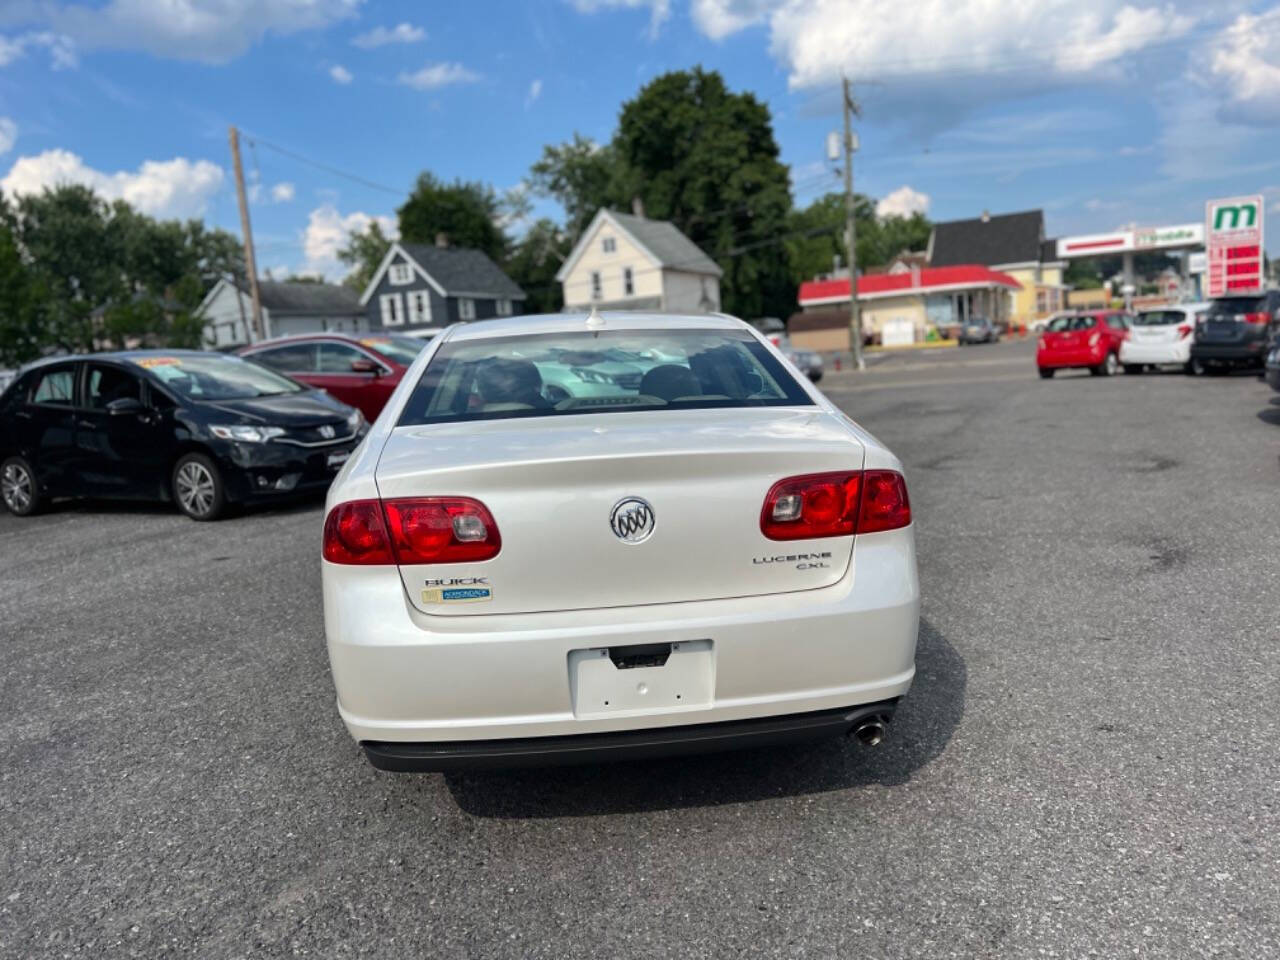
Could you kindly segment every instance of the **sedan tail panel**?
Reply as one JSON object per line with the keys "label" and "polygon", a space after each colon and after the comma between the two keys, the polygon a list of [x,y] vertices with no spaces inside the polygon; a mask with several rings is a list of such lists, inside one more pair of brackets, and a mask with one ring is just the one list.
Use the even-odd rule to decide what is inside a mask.
{"label": "sedan tail panel", "polygon": [[422,612],[447,616],[522,613],[704,600],[790,592],[829,586],[846,574],[853,553],[852,536],[781,543],[767,539],[760,530],[760,514],[768,489],[783,476],[863,468],[864,449],[841,418],[814,409],[774,408],[602,414],[579,418],[533,418],[398,428],[388,439],[377,468],[377,483],[381,497],[465,496],[480,500],[490,511],[501,533],[501,553],[485,562],[402,566],[401,573],[410,601]]}

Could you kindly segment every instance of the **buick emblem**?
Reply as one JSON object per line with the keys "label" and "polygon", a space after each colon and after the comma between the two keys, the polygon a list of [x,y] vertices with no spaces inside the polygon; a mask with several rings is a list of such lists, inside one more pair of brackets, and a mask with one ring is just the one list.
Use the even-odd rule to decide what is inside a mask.
{"label": "buick emblem", "polygon": [[319,432],[322,438],[329,439],[333,438],[336,434],[335,428],[331,425],[326,424],[319,427]]}
{"label": "buick emblem", "polygon": [[653,508],[646,500],[635,497],[628,497],[621,500],[613,507],[610,517],[610,525],[613,532],[621,541],[628,543],[641,543],[651,536],[657,523]]}

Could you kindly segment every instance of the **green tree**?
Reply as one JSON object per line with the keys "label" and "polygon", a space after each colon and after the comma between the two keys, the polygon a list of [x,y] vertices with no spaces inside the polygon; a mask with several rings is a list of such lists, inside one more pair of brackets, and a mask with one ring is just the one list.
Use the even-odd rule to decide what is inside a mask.
{"label": "green tree", "polygon": [[457,180],[452,184],[446,184],[427,171],[419,175],[411,195],[398,210],[399,234],[404,241],[412,243],[434,243],[439,234],[443,234],[451,246],[481,250],[497,263],[505,261],[509,242],[499,223],[503,209],[492,187],[482,183]]}
{"label": "green tree", "polygon": [[601,145],[575,131],[572,140],[556,145],[544,145],[542,157],[531,167],[530,184],[535,193],[556,199],[566,212],[566,230],[574,242],[601,207],[621,206],[630,202],[622,193],[621,172],[617,151],[612,144]]}
{"label": "green tree", "polygon": [[663,74],[644,87],[635,98],[623,105],[613,145],[620,167],[618,178],[622,195],[642,199],[647,217],[670,220],[723,267],[722,300],[725,309],[745,317],[788,314],[794,307],[795,288],[778,245],[791,207],[788,171],[780,159],[768,108],[749,93],[730,93],[718,72],[697,69]]}
{"label": "green tree", "polygon": [[526,313],[558,312],[562,306],[562,289],[554,276],[572,248],[570,237],[550,220],[545,218],[537,221],[516,245],[511,256],[504,267],[506,272],[528,294],[524,306]]}
{"label": "green tree", "polygon": [[353,232],[348,236],[347,245],[337,251],[338,260],[353,268],[343,280],[344,285],[359,292],[363,291],[368,284],[390,248],[392,241],[385,235],[377,221],[371,221],[365,231]]}
{"label": "green tree", "polygon": [[36,288],[32,272],[24,261],[20,250],[16,233],[16,223],[13,212],[4,197],[0,194],[0,366],[15,366],[39,357],[43,343],[40,305],[43,299]]}

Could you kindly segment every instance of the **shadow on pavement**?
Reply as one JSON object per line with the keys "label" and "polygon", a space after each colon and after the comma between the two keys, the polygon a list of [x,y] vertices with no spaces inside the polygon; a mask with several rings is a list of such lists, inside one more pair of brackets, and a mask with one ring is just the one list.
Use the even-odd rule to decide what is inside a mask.
{"label": "shadow on pavement", "polygon": [[[38,516],[76,515],[151,516],[183,516],[174,503],[155,500],[122,500],[85,498],[81,499],[56,499],[42,509]],[[320,491],[294,495],[284,499],[247,504],[231,504],[220,523],[267,514],[286,514],[310,511],[322,506],[327,493]]]}
{"label": "shadow on pavement", "polygon": [[495,818],[539,818],[585,816],[720,805],[825,792],[873,784],[892,785],[908,782],[913,774],[942,753],[963,716],[967,678],[965,663],[954,647],[926,621],[922,619],[917,652],[917,675],[912,689],[903,701],[882,746],[868,749],[847,738],[811,744],[657,760],[493,773],[446,773],[444,781],[460,808],[470,815]]}

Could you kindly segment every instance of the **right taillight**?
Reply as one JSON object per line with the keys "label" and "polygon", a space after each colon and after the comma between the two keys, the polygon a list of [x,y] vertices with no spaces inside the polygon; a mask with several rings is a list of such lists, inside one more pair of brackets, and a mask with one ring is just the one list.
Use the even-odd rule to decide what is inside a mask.
{"label": "right taillight", "polygon": [[331,563],[358,565],[400,564],[405,565],[475,562],[491,559],[501,550],[501,539],[496,523],[487,508],[477,500],[461,497],[427,497],[386,500],[361,500],[338,504],[326,518],[323,543],[323,557]]}
{"label": "right taillight", "polygon": [[1180,339],[1184,339],[1190,335],[1193,331],[1193,327],[1188,324],[1183,324],[1178,326],[1177,331]]}
{"label": "right taillight", "polygon": [[761,529],[765,536],[774,540],[812,539],[893,530],[911,523],[910,507],[904,477],[895,471],[870,470],[866,471],[813,474],[787,478],[775,484],[767,494],[761,514]]}

